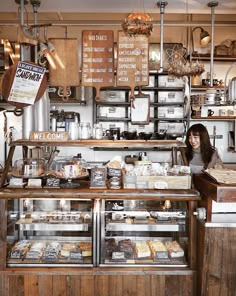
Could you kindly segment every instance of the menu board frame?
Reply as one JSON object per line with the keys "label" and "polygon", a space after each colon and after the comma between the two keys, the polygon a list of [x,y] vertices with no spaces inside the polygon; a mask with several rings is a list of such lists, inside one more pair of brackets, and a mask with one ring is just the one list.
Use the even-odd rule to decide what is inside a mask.
{"label": "menu board frame", "polygon": [[100,95],[100,87],[112,87],[115,85],[114,64],[114,34],[113,30],[82,30],[82,63],[81,67],[82,71],[82,75],[81,77],[83,86],[91,86],[96,88],[96,99],[98,99]]}
{"label": "menu board frame", "polygon": [[144,35],[138,35],[134,37],[129,36],[125,35],[123,31],[118,31],[117,56],[117,78],[116,82],[117,86],[124,87],[131,87],[131,93],[130,98],[133,99],[135,98],[134,94],[134,90],[136,86],[149,86],[149,38]]}

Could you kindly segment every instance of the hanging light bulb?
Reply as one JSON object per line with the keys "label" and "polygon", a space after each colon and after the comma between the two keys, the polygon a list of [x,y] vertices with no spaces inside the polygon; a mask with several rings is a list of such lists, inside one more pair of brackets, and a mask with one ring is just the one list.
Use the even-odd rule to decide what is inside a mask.
{"label": "hanging light bulb", "polygon": [[65,69],[65,66],[57,52],[55,47],[52,43],[48,42],[47,45],[48,43],[48,48],[50,52],[50,53],[56,62],[61,67],[59,68]]}
{"label": "hanging light bulb", "polygon": [[45,44],[41,42],[40,43],[40,51],[45,57],[48,61],[50,65],[52,68],[53,69],[55,70],[57,68],[55,63],[50,53],[49,49],[46,44]]}

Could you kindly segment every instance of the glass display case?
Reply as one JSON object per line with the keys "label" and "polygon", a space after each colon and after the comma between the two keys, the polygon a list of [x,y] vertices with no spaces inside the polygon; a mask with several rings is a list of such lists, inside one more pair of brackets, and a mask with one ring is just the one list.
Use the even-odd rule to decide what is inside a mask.
{"label": "glass display case", "polygon": [[93,200],[87,199],[42,198],[32,199],[34,198],[22,198],[20,199],[8,199],[7,236],[7,242],[8,246],[7,255],[7,266],[54,266],[69,265],[67,266],[80,265],[93,265],[93,250],[94,244],[93,239],[94,235],[93,233],[94,229]]}
{"label": "glass display case", "polygon": [[172,266],[185,267],[189,266],[188,258],[189,254],[188,250],[189,244],[189,215],[187,202],[182,200],[163,200],[114,200],[111,199],[107,200],[102,200],[101,230],[100,261],[100,265],[111,265],[120,266],[139,265]]}

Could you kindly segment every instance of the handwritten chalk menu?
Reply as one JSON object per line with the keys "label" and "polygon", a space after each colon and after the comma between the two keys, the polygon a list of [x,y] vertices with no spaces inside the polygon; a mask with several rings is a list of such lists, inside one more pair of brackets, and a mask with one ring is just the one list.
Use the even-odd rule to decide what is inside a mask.
{"label": "handwritten chalk menu", "polygon": [[24,104],[32,105],[34,104],[36,97],[44,76],[45,70],[46,69],[37,65],[25,62],[18,62],[15,75],[13,81],[8,99],[9,102],[26,103]]}
{"label": "handwritten chalk menu", "polygon": [[143,35],[138,35],[134,37],[126,36],[122,31],[118,32],[117,57],[117,86],[125,86],[131,88],[131,97],[135,98],[134,97],[134,88],[137,86],[147,86],[149,83],[149,40],[147,36]]}
{"label": "handwritten chalk menu", "polygon": [[92,168],[91,169],[90,186],[90,188],[107,188],[106,186],[107,172],[107,168],[105,167],[94,167]]}
{"label": "handwritten chalk menu", "polygon": [[99,97],[100,88],[107,86],[114,86],[114,38],[113,31],[107,30],[94,30],[90,31],[83,31],[82,34],[82,85],[87,86],[91,86],[95,87],[97,92],[95,96]]}

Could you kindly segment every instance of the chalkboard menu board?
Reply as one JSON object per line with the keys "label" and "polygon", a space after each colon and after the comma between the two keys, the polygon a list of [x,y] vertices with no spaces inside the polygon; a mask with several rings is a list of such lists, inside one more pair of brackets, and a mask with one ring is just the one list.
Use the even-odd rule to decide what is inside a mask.
{"label": "chalkboard menu board", "polygon": [[92,86],[96,88],[96,97],[99,97],[100,88],[103,87],[114,86],[114,36],[113,31],[109,30],[95,30],[87,31],[87,30],[82,32],[82,85],[87,86]]}
{"label": "chalkboard menu board", "polygon": [[143,35],[138,35],[134,37],[126,36],[122,31],[118,32],[117,57],[117,86],[127,86],[131,88],[131,96],[134,97],[134,88],[137,86],[147,86],[149,83],[149,40],[147,36]]}
{"label": "chalkboard menu board", "polygon": [[107,168],[105,167],[94,167],[92,168],[91,169],[90,184],[90,188],[107,188],[106,184],[107,174]]}

